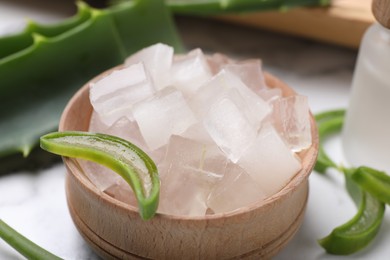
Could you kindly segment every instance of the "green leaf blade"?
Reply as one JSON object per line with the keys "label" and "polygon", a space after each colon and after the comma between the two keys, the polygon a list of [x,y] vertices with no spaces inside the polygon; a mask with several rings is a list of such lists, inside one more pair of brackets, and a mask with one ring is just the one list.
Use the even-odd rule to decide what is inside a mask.
{"label": "green leaf blade", "polygon": [[8,56],[16,53],[31,46],[34,42],[32,34],[36,33],[42,35],[46,37],[54,37],[60,35],[65,32],[81,24],[90,18],[90,10],[89,6],[82,2],[77,2],[78,11],[76,15],[56,24],[47,25],[43,25],[36,23],[32,21],[29,21],[25,29],[20,33],[2,37],[0,37],[0,60]]}
{"label": "green leaf blade", "polygon": [[[325,173],[328,168],[334,168],[343,172],[345,177],[347,190],[352,199],[358,207],[358,211],[353,218],[335,229],[327,236],[318,241],[321,246],[325,249],[327,253],[338,255],[350,255],[368,246],[376,236],[380,228],[383,221],[385,209],[385,204],[379,199],[369,190],[364,188],[358,180],[362,180],[362,183],[367,183],[367,174],[359,168],[357,169],[353,168],[349,169],[338,165],[330,159],[323,147],[323,143],[329,135],[340,132],[342,128],[345,115],[345,110],[332,110],[316,115],[315,118],[318,125],[320,139],[319,154],[318,160],[315,169],[321,173]],[[383,177],[382,173],[375,173],[371,175],[379,175]],[[371,183],[370,187],[374,186]]]}
{"label": "green leaf blade", "polygon": [[89,160],[98,163],[111,169],[117,173],[130,185],[133,190],[138,202],[141,217],[146,220],[152,218],[156,212],[158,205],[160,184],[156,165],[149,156],[136,146],[127,141],[117,137],[103,134],[96,134],[84,132],[54,132],[41,137],[40,142],[42,148],[52,153],[67,157]]}
{"label": "green leaf blade", "polygon": [[368,192],[381,201],[389,205],[390,205],[390,177],[385,172],[374,169],[369,167],[361,166],[354,171],[351,177],[362,189]]}
{"label": "green leaf blade", "polygon": [[[113,33],[114,29],[109,17],[97,16],[57,38],[39,38],[34,45],[12,57],[0,61],[0,79],[2,83],[0,87],[1,96],[0,101],[0,156],[10,155],[16,152],[22,152],[27,153],[39,143],[39,136],[53,130],[57,127],[59,118],[66,103],[70,98],[86,81],[102,71],[121,63],[125,56],[120,52],[121,44]],[[73,51],[69,53],[69,46],[73,46]],[[96,37],[102,38],[96,43]]]}
{"label": "green leaf blade", "polygon": [[[167,8],[162,4],[163,0],[138,0],[136,5],[121,5],[108,9],[98,10],[92,9],[88,10],[89,18],[80,23],[75,23],[73,27],[57,35],[44,35],[36,36],[33,44],[0,60],[0,157],[5,158],[20,153],[26,155],[38,145],[40,136],[57,128],[60,116],[67,102],[78,89],[95,76],[108,69],[123,63],[128,54],[156,42],[164,41],[173,46],[183,47],[177,35]],[[143,10],[159,11],[155,18],[144,24],[142,22],[153,14],[149,12],[148,17],[143,17]]]}
{"label": "green leaf blade", "polygon": [[319,244],[330,254],[343,255],[350,255],[368,246],[376,236],[381,226],[384,217],[385,205],[370,194],[366,192],[362,192],[360,201],[361,201],[358,211],[354,217],[344,224],[334,229],[329,235],[324,238],[319,240]]}
{"label": "green leaf blade", "polygon": [[23,236],[15,230],[9,226],[0,218],[0,237],[17,251],[28,259],[37,260],[57,260],[62,259],[57,256],[45,250]]}
{"label": "green leaf blade", "polygon": [[330,0],[265,0],[261,1],[257,0],[168,0],[167,3],[174,13],[182,14],[203,15],[211,15],[231,13],[276,10],[284,10],[299,6],[326,6],[330,4]]}
{"label": "green leaf blade", "polygon": [[164,43],[173,47],[177,53],[184,52],[185,49],[178,34],[170,11],[165,4],[165,0],[136,0],[132,1],[126,1],[105,11],[111,16],[115,24],[119,36],[125,47],[126,55],[130,55],[144,47],[158,43]]}
{"label": "green leaf blade", "polygon": [[329,157],[324,148],[324,141],[330,136],[338,132],[342,129],[345,114],[345,110],[332,110],[324,113],[321,113],[315,116],[316,122],[318,126],[319,136],[320,140],[318,156],[317,161],[314,168],[318,173],[324,174],[328,168],[333,168],[337,169],[338,167],[336,163]]}

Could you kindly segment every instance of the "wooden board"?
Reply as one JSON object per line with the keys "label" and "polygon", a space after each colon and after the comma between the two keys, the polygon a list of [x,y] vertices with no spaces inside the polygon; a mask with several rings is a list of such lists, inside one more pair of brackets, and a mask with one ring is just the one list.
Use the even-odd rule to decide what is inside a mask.
{"label": "wooden board", "polygon": [[259,12],[247,14],[222,16],[217,18],[226,21],[270,30],[308,38],[357,49],[360,43],[362,37],[365,31],[375,20],[371,12],[371,0],[333,0],[330,7],[322,8],[317,7],[313,8],[297,8],[286,11]]}

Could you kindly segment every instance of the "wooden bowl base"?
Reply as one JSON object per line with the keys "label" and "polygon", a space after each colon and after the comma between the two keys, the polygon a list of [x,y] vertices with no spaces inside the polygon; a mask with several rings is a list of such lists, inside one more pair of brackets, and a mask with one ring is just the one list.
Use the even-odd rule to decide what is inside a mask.
{"label": "wooden bowl base", "polygon": [[[69,193],[70,188],[67,181],[66,189],[68,193],[68,205],[71,217],[81,235],[98,255],[105,259],[149,259],[125,251],[100,237],[82,220],[72,206],[72,197]],[[308,196],[308,184],[305,185],[305,202],[296,218],[287,229],[280,236],[266,244],[255,250],[233,258],[234,259],[269,259],[277,254],[281,248],[284,248],[297,232],[302,223],[306,207]]]}

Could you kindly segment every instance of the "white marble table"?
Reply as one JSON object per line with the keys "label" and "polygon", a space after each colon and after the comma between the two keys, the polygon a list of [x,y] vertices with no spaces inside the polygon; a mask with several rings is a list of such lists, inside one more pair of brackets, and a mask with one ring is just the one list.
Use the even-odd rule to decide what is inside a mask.
{"label": "white marble table", "polygon": [[[207,52],[217,51],[241,58],[259,57],[263,59],[265,69],[282,79],[300,93],[309,96],[311,109],[314,113],[328,109],[347,107],[350,85],[357,52],[349,50],[276,34],[197,19],[179,18],[177,22],[184,40],[189,48],[200,47]],[[98,259],[81,237],[74,226],[67,209],[64,186],[64,178],[65,170],[62,164],[57,164],[48,169],[32,172],[21,171],[0,177],[0,218],[29,238],[50,251],[66,259]],[[328,234],[333,228],[349,219],[356,211],[344,189],[342,175],[336,172],[332,172],[325,177],[313,172],[310,178],[310,193],[307,210],[302,227],[291,243],[274,259],[386,259],[390,254],[389,214],[387,214],[381,230],[373,244],[366,249],[352,256],[340,257],[328,255],[315,241]],[[11,28],[20,27],[26,17],[47,21],[58,20],[71,14],[74,10],[72,1],[34,1],[34,4],[21,0],[15,1],[8,0],[0,2],[0,32]],[[0,259],[23,259],[20,255],[2,241],[0,241]],[[327,146],[332,157],[338,160],[343,160],[339,138],[334,138]]]}

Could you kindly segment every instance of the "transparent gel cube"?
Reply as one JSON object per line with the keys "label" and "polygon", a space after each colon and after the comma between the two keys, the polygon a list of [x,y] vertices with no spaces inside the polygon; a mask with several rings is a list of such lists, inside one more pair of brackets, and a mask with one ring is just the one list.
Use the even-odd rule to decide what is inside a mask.
{"label": "transparent gel cube", "polygon": [[175,60],[172,66],[171,73],[171,84],[179,89],[185,95],[190,97],[206,82],[211,79],[211,72],[204,55],[200,49],[195,49],[186,55],[179,58]]}
{"label": "transparent gel cube", "polygon": [[153,95],[156,91],[149,76],[142,63],[138,63],[122,69],[116,70],[109,75],[93,84],[92,82],[90,89],[90,100],[93,107],[101,119],[106,125],[110,126],[115,122],[122,117],[126,117],[130,120],[133,120],[132,112],[132,106],[136,103]]}
{"label": "transparent gel cube", "polygon": [[173,55],[174,51],[172,47],[161,43],[159,43],[143,49],[126,59],[125,64],[128,65],[132,65],[137,63],[142,62],[150,73],[154,84],[158,90],[170,85],[170,70],[172,65]]}
{"label": "transparent gel cube", "polygon": [[170,136],[180,134],[186,131],[189,127],[197,122],[195,117],[180,91],[173,87],[168,87],[158,92],[156,95],[151,98],[138,103],[133,108],[133,115],[137,122],[143,137],[146,143],[151,150],[157,149],[167,144]]}
{"label": "transparent gel cube", "polygon": [[280,134],[287,143],[291,150],[295,152],[299,152],[310,147],[311,143],[312,143],[309,107],[307,97],[299,95],[294,96],[286,97],[275,100],[272,104],[274,109],[273,114],[274,123],[275,127]]}
{"label": "transparent gel cube", "polygon": [[250,88],[253,92],[258,93],[263,89],[267,87],[265,82],[265,78],[261,68],[261,62],[258,58],[244,61],[227,64],[222,68],[239,77],[244,84]]}
{"label": "transparent gel cube", "polygon": [[272,126],[268,125],[262,128],[252,145],[247,149],[238,162],[238,165],[244,169],[257,183],[266,196],[270,196],[276,193],[284,187],[295,175],[301,168],[301,162],[289,148]]}
{"label": "transparent gel cube", "polygon": [[226,168],[222,179],[214,186],[207,199],[207,205],[215,214],[233,211],[245,207],[249,206],[254,203],[259,202],[259,203],[266,198],[266,194],[262,191],[260,186],[246,173],[244,169],[233,163],[229,163]]}
{"label": "transparent gel cube", "polygon": [[163,163],[159,168],[161,179],[161,198],[158,211],[162,213],[180,215],[201,216],[206,214],[207,209],[206,200],[212,188],[222,176],[221,170],[225,168],[227,163],[227,159],[216,146],[207,145],[178,136],[172,136],[167,150],[167,154]]}
{"label": "transparent gel cube", "polygon": [[203,123],[206,130],[214,141],[230,160],[236,163],[245,151],[255,140],[257,131],[250,123],[238,106],[231,100],[227,98],[222,98],[213,105],[203,119]]}
{"label": "transparent gel cube", "polygon": [[236,102],[239,102],[241,107],[245,112],[246,116],[251,122],[259,127],[262,121],[271,111],[271,107],[261,98],[251,90],[235,75],[228,71],[222,70],[222,71],[212,78],[212,79],[202,86],[189,102],[190,105],[197,115],[200,118],[204,117],[212,105],[220,99],[228,96]]}

